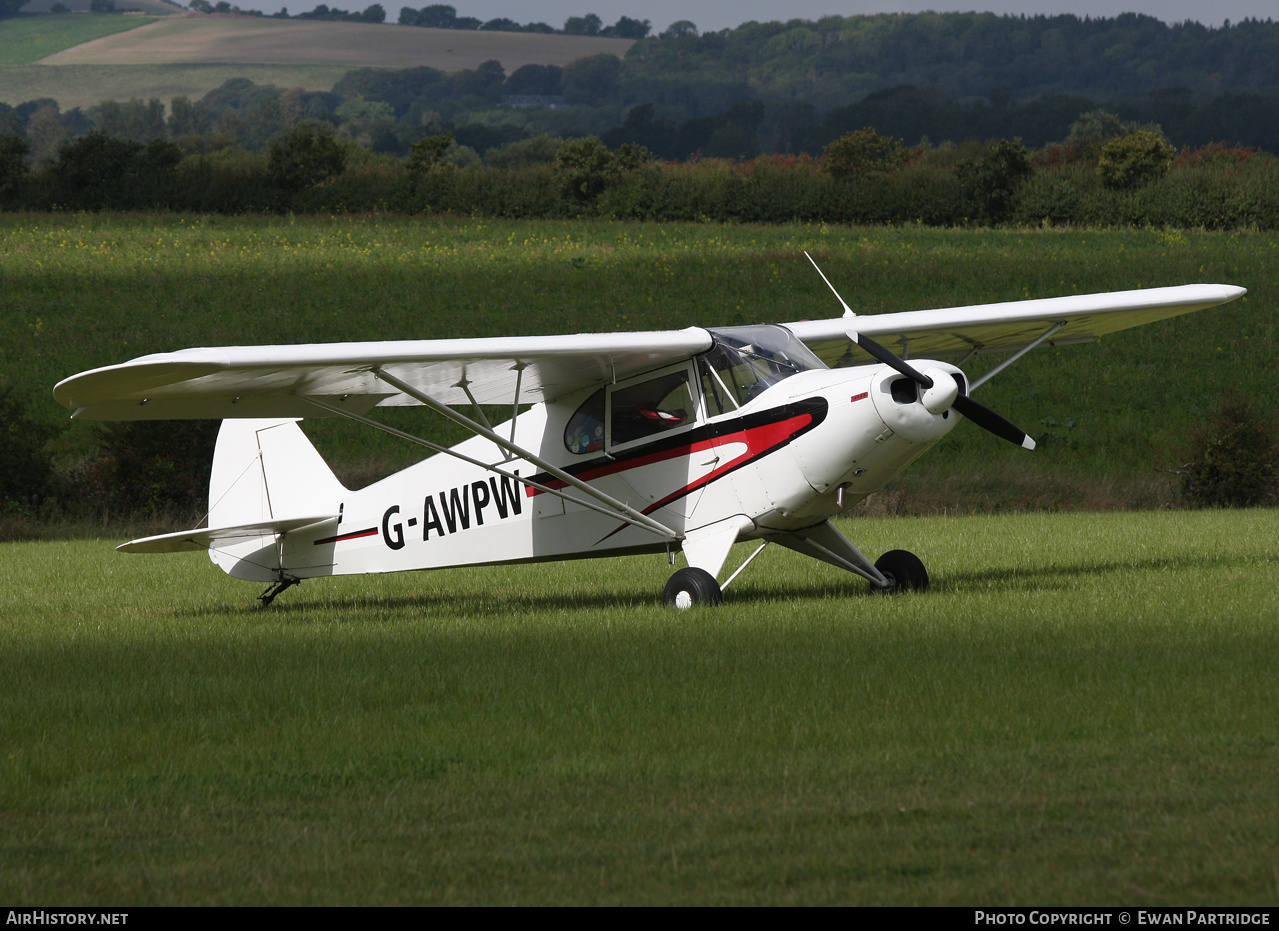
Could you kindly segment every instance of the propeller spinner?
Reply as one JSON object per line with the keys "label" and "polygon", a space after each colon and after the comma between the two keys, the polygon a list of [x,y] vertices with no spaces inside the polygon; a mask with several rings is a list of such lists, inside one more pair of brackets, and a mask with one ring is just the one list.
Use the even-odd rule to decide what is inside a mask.
{"label": "propeller spinner", "polygon": [[960,391],[958,384],[950,379],[933,378],[929,374],[919,371],[885,347],[864,335],[850,331],[849,336],[861,348],[876,359],[916,382],[922,390],[921,399],[931,413],[938,414],[952,407],[963,416],[998,437],[1026,449],[1033,450],[1036,444],[1030,436],[1006,418]]}

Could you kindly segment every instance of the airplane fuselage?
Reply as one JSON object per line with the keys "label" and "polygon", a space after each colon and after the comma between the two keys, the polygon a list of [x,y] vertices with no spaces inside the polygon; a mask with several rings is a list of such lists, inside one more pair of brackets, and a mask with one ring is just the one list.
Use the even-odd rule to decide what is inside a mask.
{"label": "airplane fuselage", "polygon": [[[681,383],[690,386],[678,423],[637,439],[620,427],[626,384],[610,390],[605,420],[583,444],[571,425],[589,399],[587,392],[530,408],[495,432],[670,528],[678,538],[729,517],[746,519],[738,539],[759,539],[812,526],[871,495],[951,429],[960,418],[955,412],[929,413],[910,382],[887,366],[799,371],[764,388],[739,407],[709,416],[706,392],[700,390],[695,359]],[[365,488],[339,494],[340,501],[315,501],[315,510],[339,514],[338,521],[286,534],[282,541],[246,542],[212,554],[215,561],[234,576],[268,582],[283,573],[293,578],[603,556],[629,552],[657,552],[680,545],[644,528],[585,506],[581,493],[529,462],[508,456],[490,439],[475,436],[452,449],[466,458],[496,465],[502,474],[441,453]],[[955,367],[933,362],[922,364],[963,379]],[[279,558],[273,566],[269,547],[275,546]]]}

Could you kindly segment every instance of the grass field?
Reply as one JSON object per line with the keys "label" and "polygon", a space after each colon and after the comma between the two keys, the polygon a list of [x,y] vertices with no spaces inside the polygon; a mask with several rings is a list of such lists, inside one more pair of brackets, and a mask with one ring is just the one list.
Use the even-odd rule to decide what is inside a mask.
{"label": "grass field", "polygon": [[[175,17],[155,18],[69,15],[25,17],[0,24],[0,101],[13,105],[46,96],[57,100],[63,109],[92,106],[105,99],[200,97],[232,77],[246,77],[260,84],[328,91],[347,70],[360,67],[406,68],[426,65],[448,71],[475,67],[487,60],[500,60],[508,74],[528,63],[561,65],[595,54],[625,55],[631,40],[536,34],[425,29],[392,25],[280,20],[246,17]],[[112,33],[124,29],[138,33],[130,38]],[[65,33],[59,28],[64,20],[70,22]]]}
{"label": "grass field", "polygon": [[382,24],[282,20],[252,17],[169,17],[151,23],[138,32],[107,36],[61,51],[44,60],[49,64],[107,64],[114,65],[223,63],[268,64],[292,63],[395,68],[427,66],[449,71],[475,67],[486,60],[498,59],[509,73],[528,63],[563,65],[589,55],[611,53],[620,56],[634,43],[630,40],[523,33],[429,29]]}
{"label": "grass field", "polygon": [[[70,13],[33,16],[19,16],[0,20],[0,66],[30,65],[45,57],[95,39],[138,28],[155,20],[145,17]],[[10,95],[6,89],[6,103]]]}
{"label": "grass field", "polygon": [[[170,15],[178,15],[187,13],[186,7],[175,2],[166,2],[166,0],[128,0],[127,6],[131,10],[147,14]],[[30,0],[22,6],[22,14],[47,14],[59,0]],[[62,4],[72,13],[91,13],[92,0],[61,0]]]}
{"label": "grass field", "polygon": [[[934,579],[930,593],[880,598],[854,577],[772,546],[729,588],[723,608],[678,614],[658,606],[669,569],[661,557],[311,581],[259,611],[257,587],[225,578],[201,556],[125,557],[111,539],[0,544],[0,899],[14,904],[1272,904],[1279,895],[1277,510],[996,515],[850,519],[842,529],[870,555],[903,546],[920,554]],[[58,377],[136,355],[200,344],[521,334],[711,325],[822,316],[838,309],[800,253],[808,247],[858,311],[876,312],[1199,280],[1252,287],[1245,301],[1082,346],[1034,353],[981,391],[982,400],[1048,439],[1026,456],[971,430],[959,431],[883,494],[879,511],[1137,506],[1152,458],[1198,419],[1225,387],[1273,399],[1275,238],[1261,234],[895,230],[339,217],[222,217],[0,216],[0,279],[5,282],[0,380],[30,390],[44,417],[64,420],[47,392]],[[346,471],[403,454],[337,425],[308,423],[324,450]],[[88,441],[83,425],[62,437],[62,455],[74,458]]]}
{"label": "grass field", "polygon": [[[801,254],[809,248],[857,311],[881,312],[1203,281],[1241,284],[1252,291],[1235,304],[1116,335],[1102,344],[1036,351],[981,389],[981,398],[1041,439],[1040,450],[1023,456],[975,430],[958,430],[872,502],[895,513],[1025,506],[1055,509],[1159,506],[1172,500],[1171,484],[1153,466],[1171,465],[1186,434],[1228,391],[1243,392],[1273,411],[1279,394],[1272,282],[1279,280],[1279,250],[1272,234],[948,230],[512,222],[376,217],[293,218],[96,217],[0,216],[0,267],[8,326],[0,335],[0,378],[30,392],[49,422],[65,423],[66,415],[47,394],[57,379],[143,354],[196,345],[535,334],[782,321],[833,315],[840,309]],[[314,428],[322,448],[347,477],[374,459],[398,467],[410,453],[398,442],[326,422]],[[60,449],[69,457],[87,448],[83,424],[64,436]],[[405,429],[437,430],[431,419],[401,411]],[[974,378],[993,362],[983,358],[967,365]]]}
{"label": "grass field", "polygon": [[103,541],[0,545],[7,583],[0,590],[0,898],[13,905],[284,904],[1272,904],[1279,895],[1275,850],[1279,847],[1278,512],[1261,511],[864,520],[843,527],[868,552],[909,545],[926,560],[935,581],[929,594],[884,598],[833,569],[771,547],[729,591],[723,608],[679,614],[656,606],[667,568],[661,557],[309,582],[264,611],[251,607],[257,588],[223,578],[203,557],[124,557]]}

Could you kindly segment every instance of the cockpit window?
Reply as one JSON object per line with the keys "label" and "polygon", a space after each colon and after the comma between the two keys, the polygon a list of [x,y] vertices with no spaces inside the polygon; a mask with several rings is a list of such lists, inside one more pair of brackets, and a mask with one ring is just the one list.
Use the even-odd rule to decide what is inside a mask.
{"label": "cockpit window", "polygon": [[564,434],[564,444],[571,453],[588,453],[602,449],[604,445],[605,403],[605,389],[601,388],[590,396],[570,418]]}
{"label": "cockpit window", "polygon": [[[565,447],[574,454],[584,454],[612,448],[699,422],[702,416],[714,417],[741,408],[763,390],[801,371],[826,368],[825,364],[785,327],[764,325],[710,329],[715,341],[711,349],[693,361],[641,380],[595,391],[570,417],[564,433]],[[698,385],[706,408],[705,416],[699,412]]]}
{"label": "cockpit window", "polygon": [[687,368],[613,390],[610,401],[610,444],[615,446],[689,424],[696,420],[696,405],[690,389]]}
{"label": "cockpit window", "polygon": [[785,327],[764,325],[743,327],[715,328],[710,330],[715,339],[715,346],[701,358],[701,377],[709,415],[713,416],[744,405],[765,389],[800,371],[826,368],[825,364]]}

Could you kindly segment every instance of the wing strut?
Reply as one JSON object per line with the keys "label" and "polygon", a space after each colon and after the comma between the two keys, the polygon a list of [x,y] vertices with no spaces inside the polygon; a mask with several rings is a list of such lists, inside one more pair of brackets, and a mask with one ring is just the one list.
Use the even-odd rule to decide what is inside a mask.
{"label": "wing strut", "polygon": [[491,429],[491,425],[479,404],[470,390],[470,383],[467,379],[464,371],[462,380],[455,385],[463,390],[471,404],[473,409],[485,426]]}
{"label": "wing strut", "polygon": [[523,372],[526,367],[526,363],[518,363],[515,367],[517,377],[516,381],[511,419],[511,428],[509,442],[514,444],[517,419],[518,419]]}
{"label": "wing strut", "polygon": [[584,482],[529,451],[498,435],[493,431],[449,407],[381,368],[376,368],[374,374],[438,413],[476,434],[484,437],[504,449],[530,462],[556,478],[603,503],[621,514],[629,517],[631,523],[640,525],[671,539],[679,539],[679,535],[666,526],[615,498]]}
{"label": "wing strut", "polygon": [[1063,320],[1055,324],[1034,340],[1010,356],[974,382],[969,387],[969,394],[1003,370],[1040,345],[1068,324]]}
{"label": "wing strut", "polygon": [[[432,400],[427,406],[437,410],[437,405],[444,408],[441,413],[475,433],[484,436],[503,448],[551,473],[577,488],[584,488],[591,496],[604,502],[604,506],[566,494],[562,490],[551,488],[454,450],[413,435],[317,398],[298,394],[298,398],[320,408],[452,457],[610,517],[621,519],[625,522],[654,532],[673,540],[681,539],[673,530],[571,476],[564,478],[559,470],[516,445],[503,440],[473,421]],[[413,395],[418,396],[414,388]]]}

